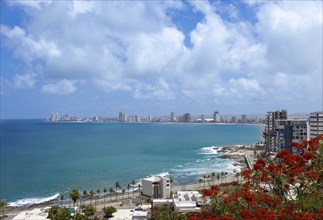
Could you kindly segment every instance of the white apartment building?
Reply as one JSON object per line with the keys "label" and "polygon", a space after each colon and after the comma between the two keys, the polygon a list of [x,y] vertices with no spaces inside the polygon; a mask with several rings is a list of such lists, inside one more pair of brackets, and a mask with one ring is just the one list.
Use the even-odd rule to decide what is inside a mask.
{"label": "white apartment building", "polygon": [[174,211],[177,212],[185,213],[190,212],[197,212],[201,211],[200,205],[202,204],[201,197],[202,199],[202,195],[197,191],[178,191],[177,193],[173,195],[173,201]]}
{"label": "white apartment building", "polygon": [[171,192],[170,180],[168,177],[158,176],[150,176],[152,177],[143,178],[142,181],[142,195],[146,196],[153,199],[161,198],[166,199],[166,198],[170,198],[170,190]]}
{"label": "white apartment building", "polygon": [[316,137],[320,135],[323,135],[323,112],[312,112],[314,113],[310,113],[309,123],[310,125],[310,138],[312,138]]}

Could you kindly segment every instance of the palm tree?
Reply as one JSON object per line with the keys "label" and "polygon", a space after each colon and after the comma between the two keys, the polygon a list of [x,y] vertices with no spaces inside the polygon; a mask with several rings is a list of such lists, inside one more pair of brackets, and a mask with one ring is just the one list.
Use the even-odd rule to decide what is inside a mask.
{"label": "palm tree", "polygon": [[109,189],[110,195],[110,202],[112,199],[112,194],[114,193],[114,189],[112,187]]}
{"label": "palm tree", "polygon": [[220,173],[217,173],[217,180],[219,183],[220,177]]}
{"label": "palm tree", "polygon": [[[100,198],[100,189],[97,189],[96,193],[97,191],[97,197]],[[100,204],[100,200],[99,198],[99,202]]]}
{"label": "palm tree", "polygon": [[212,175],[212,183],[214,186],[214,182],[215,172],[212,172],[211,177]]}
{"label": "palm tree", "polygon": [[138,184],[139,193],[139,197],[141,194],[141,190],[140,192],[141,186],[141,184]]}
{"label": "palm tree", "polygon": [[92,206],[92,199],[95,193],[92,188],[89,193],[90,195],[90,203]]}
{"label": "palm tree", "polygon": [[0,218],[4,217],[3,216],[4,211],[3,213],[3,211],[4,207],[8,204],[4,201],[2,200],[0,200]]}
{"label": "palm tree", "polygon": [[105,202],[106,193],[108,192],[107,188],[105,188],[103,189],[104,195],[104,204]]}
{"label": "palm tree", "polygon": [[208,181],[208,185],[210,185],[210,180],[211,176],[209,175],[207,175]]}
{"label": "palm tree", "polygon": [[134,196],[134,187],[136,183],[135,179],[133,179],[131,183],[133,187],[133,198]]}
{"label": "palm tree", "polygon": [[225,179],[225,182],[228,182],[226,180],[226,176],[229,174],[226,172],[224,173],[225,177],[224,175]]}
{"label": "palm tree", "polygon": [[129,199],[129,195],[130,187],[132,185],[128,184],[127,184],[128,193],[128,197]]}
{"label": "palm tree", "polygon": [[61,194],[60,197],[61,203],[61,207],[62,205],[62,203],[64,199],[64,194]]}
{"label": "palm tree", "polygon": [[122,188],[121,187],[120,183],[117,181],[115,184],[116,192],[115,190],[116,194],[116,198],[117,204],[118,206],[118,198],[117,197],[118,193],[118,189]]}
{"label": "palm tree", "polygon": [[124,196],[126,190],[124,189],[122,189],[122,198],[123,200]]}
{"label": "palm tree", "polygon": [[221,184],[223,181],[224,172],[221,172]]}
{"label": "palm tree", "polygon": [[86,190],[84,190],[83,193],[83,198],[85,198],[88,194]]}
{"label": "palm tree", "polygon": [[170,190],[172,194],[172,187],[174,182],[173,178],[170,178]]}
{"label": "palm tree", "polygon": [[80,198],[80,193],[77,189],[73,189],[70,194],[70,198],[72,199],[74,203],[74,208],[75,206],[76,201]]}

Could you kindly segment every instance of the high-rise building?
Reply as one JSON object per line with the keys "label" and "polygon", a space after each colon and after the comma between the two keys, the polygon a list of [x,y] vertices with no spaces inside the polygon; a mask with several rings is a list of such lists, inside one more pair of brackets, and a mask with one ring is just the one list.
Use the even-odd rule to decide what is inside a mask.
{"label": "high-rise building", "polygon": [[246,123],[247,121],[247,115],[243,114],[241,117],[241,121],[242,123]]}
{"label": "high-rise building", "polygon": [[175,116],[174,112],[171,112],[170,121],[173,122],[175,121]]}
{"label": "high-rise building", "polygon": [[135,122],[139,122],[140,120],[140,119],[139,115],[135,115]]}
{"label": "high-rise building", "polygon": [[205,123],[205,115],[203,114],[201,114],[201,122],[204,123]]}
{"label": "high-rise building", "polygon": [[152,121],[152,117],[149,115],[147,118],[147,122],[151,122]]}
{"label": "high-rise building", "polygon": [[59,114],[57,113],[52,113],[50,119],[48,119],[52,122],[59,121]]}
{"label": "high-rise building", "polygon": [[191,117],[190,113],[185,113],[182,118],[183,122],[189,123],[190,121],[191,123]]}
{"label": "high-rise building", "polygon": [[218,111],[215,111],[213,114],[213,119],[214,123],[220,122],[220,116]]}
{"label": "high-rise building", "polygon": [[312,112],[314,113],[310,113],[309,123],[310,125],[310,138],[312,138],[316,137],[320,135],[323,135],[323,112]]}
{"label": "high-rise building", "polygon": [[232,124],[233,123],[237,123],[238,121],[236,116],[232,116],[231,119]]}
{"label": "high-rise building", "polygon": [[278,151],[281,149],[286,149],[291,153],[295,154],[299,153],[295,148],[291,147],[291,143],[293,142],[297,142],[299,143],[303,141],[308,140],[309,128],[309,124],[307,120],[305,119],[278,119],[274,122],[276,123],[275,127],[276,133],[276,147]]}
{"label": "high-rise building", "polygon": [[266,123],[266,125],[263,135],[265,139],[265,144],[266,152],[275,152],[278,150],[276,146],[277,146],[276,142],[277,144],[276,138],[277,140],[276,133],[276,125],[275,121],[278,120],[287,119],[287,111],[285,110],[281,110],[283,111],[267,112]]}
{"label": "high-rise building", "polygon": [[119,122],[126,122],[127,120],[126,114],[123,112],[119,112]]}

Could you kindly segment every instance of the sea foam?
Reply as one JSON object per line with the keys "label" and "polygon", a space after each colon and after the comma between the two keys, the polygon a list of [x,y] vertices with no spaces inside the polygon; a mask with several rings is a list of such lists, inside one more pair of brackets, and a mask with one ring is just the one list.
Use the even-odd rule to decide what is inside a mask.
{"label": "sea foam", "polygon": [[59,196],[58,192],[57,194],[53,195],[49,197],[41,198],[29,198],[18,200],[17,201],[8,203],[8,206],[11,207],[29,207],[29,206],[43,203],[51,201],[57,199]]}
{"label": "sea foam", "polygon": [[218,154],[218,150],[220,150],[223,148],[221,147],[212,146],[208,147],[204,147],[200,149],[202,150],[197,154]]}

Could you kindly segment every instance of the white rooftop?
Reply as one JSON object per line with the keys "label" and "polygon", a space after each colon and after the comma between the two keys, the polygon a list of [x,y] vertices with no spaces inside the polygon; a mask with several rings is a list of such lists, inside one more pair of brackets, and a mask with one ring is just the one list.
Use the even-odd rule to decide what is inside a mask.
{"label": "white rooftop", "polygon": [[179,207],[196,206],[197,202],[201,197],[201,194],[197,191],[178,191],[177,194],[174,194],[173,197],[174,202],[175,206]]}
{"label": "white rooftop", "polygon": [[47,219],[48,213],[47,214],[46,209],[41,209],[37,208],[29,211],[24,211],[20,213],[12,219],[15,220],[43,220]]}
{"label": "white rooftop", "polygon": [[114,213],[112,218],[109,219],[113,220],[132,220],[147,219],[147,217],[148,209],[151,208],[151,205],[143,205],[134,209],[118,209],[116,213]]}

